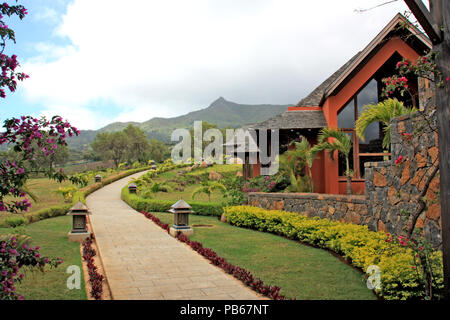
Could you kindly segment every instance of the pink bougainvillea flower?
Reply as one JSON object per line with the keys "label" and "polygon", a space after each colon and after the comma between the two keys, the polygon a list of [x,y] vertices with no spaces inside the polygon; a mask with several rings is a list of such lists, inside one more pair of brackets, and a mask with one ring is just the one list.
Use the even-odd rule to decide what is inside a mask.
{"label": "pink bougainvillea flower", "polygon": [[403,162],[403,158],[404,160],[403,156],[399,156],[395,162],[396,165],[401,164],[399,163]]}

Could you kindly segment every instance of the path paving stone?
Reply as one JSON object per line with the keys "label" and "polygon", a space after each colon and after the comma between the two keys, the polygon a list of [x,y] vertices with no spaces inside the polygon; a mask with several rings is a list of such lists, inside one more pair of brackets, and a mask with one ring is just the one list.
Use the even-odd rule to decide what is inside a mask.
{"label": "path paving stone", "polygon": [[88,207],[92,214],[89,218],[95,237],[113,299],[124,300],[172,300],[176,299],[191,300],[249,300],[266,299],[251,290],[243,284],[217,267],[213,266],[204,258],[182,243],[175,239],[151,221],[130,207],[120,199],[121,190],[131,178],[137,177],[144,173],[138,173],[108,185],[87,197],[86,202]]}

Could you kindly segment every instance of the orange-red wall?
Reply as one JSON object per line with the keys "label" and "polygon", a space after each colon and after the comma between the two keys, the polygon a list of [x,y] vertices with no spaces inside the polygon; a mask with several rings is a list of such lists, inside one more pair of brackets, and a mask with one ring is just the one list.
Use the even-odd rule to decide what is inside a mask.
{"label": "orange-red wall", "polygon": [[[396,51],[403,57],[412,61],[416,60],[420,55],[400,38],[391,38],[375,55],[335,96],[331,96],[327,98],[323,105],[323,112],[329,127],[337,129],[337,113],[377,71]],[[340,186],[338,175],[338,160],[333,160],[327,156],[324,162],[324,170],[325,193],[336,194],[340,194],[345,193],[345,187]],[[351,189],[355,189],[356,193],[360,193],[364,191],[364,183],[355,181]]]}
{"label": "orange-red wall", "polygon": [[[420,55],[401,39],[397,37],[389,40],[335,96],[331,96],[326,99],[322,106],[308,107],[289,107],[288,110],[322,110],[329,128],[337,129],[337,113],[364,85],[393,54],[397,52],[403,57],[411,61],[416,60]],[[338,170],[337,151],[333,160],[329,157],[328,153],[321,152],[317,157],[312,167],[312,172],[315,189],[315,192],[321,193],[338,194],[346,194],[346,181],[339,181]],[[364,194],[364,179],[358,179],[352,182],[352,191],[356,194]],[[260,174],[260,164],[253,165],[253,173],[255,177]]]}

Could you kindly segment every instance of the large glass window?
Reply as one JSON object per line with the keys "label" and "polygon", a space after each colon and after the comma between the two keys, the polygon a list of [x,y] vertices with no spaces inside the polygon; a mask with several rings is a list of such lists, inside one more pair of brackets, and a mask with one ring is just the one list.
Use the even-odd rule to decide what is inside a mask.
{"label": "large glass window", "polygon": [[[350,167],[354,174],[354,178],[364,178],[364,163],[370,161],[383,161],[382,155],[384,151],[382,147],[383,132],[381,123],[373,123],[367,127],[365,134],[364,141],[357,138],[355,131],[355,123],[361,113],[367,104],[378,104],[378,82],[373,78],[349,101],[347,105],[340,110],[338,114],[338,127],[352,137],[353,147],[350,154]],[[339,175],[344,177],[346,165],[344,157],[339,156]]]}

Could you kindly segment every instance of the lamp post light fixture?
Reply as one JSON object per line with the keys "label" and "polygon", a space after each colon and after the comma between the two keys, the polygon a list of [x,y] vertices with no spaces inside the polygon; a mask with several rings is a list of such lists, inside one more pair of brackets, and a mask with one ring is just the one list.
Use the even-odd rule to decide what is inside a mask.
{"label": "lamp post light fixture", "polygon": [[85,205],[79,200],[70,210],[66,215],[73,216],[73,222],[72,229],[68,235],[69,241],[76,241],[81,242],[90,236],[90,232],[87,229],[86,216],[91,214],[86,205]]}
{"label": "lamp post light fixture", "polygon": [[94,177],[95,179],[96,184],[97,182],[101,182],[102,178],[103,177],[99,174]]}
{"label": "lamp post light fixture", "polygon": [[178,200],[168,211],[174,214],[174,225],[170,228],[169,233],[174,237],[176,237],[177,233],[180,232],[187,236],[192,235],[194,231],[189,225],[189,214],[193,212],[191,206],[182,199]]}
{"label": "lamp post light fixture", "polygon": [[137,190],[137,185],[135,183],[131,183],[128,187],[129,193],[133,193],[136,194]]}

